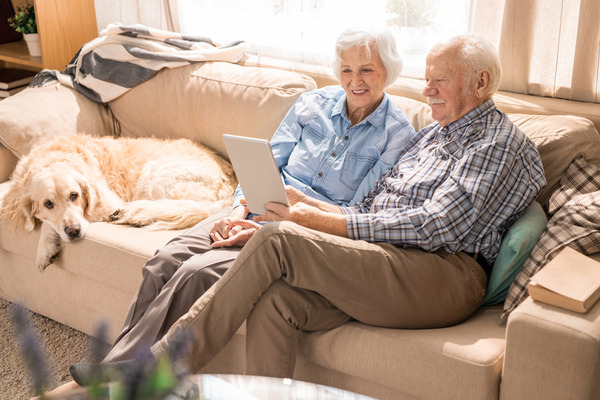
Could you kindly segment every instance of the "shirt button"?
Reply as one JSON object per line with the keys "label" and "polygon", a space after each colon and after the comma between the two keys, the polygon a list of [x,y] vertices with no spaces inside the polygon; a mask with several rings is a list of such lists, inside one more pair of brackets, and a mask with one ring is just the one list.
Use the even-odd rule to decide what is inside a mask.
{"label": "shirt button", "polygon": [[321,172],[320,172],[316,175],[320,178],[323,177],[323,173]]}
{"label": "shirt button", "polygon": [[343,140],[347,141],[349,138],[347,135],[343,137]]}
{"label": "shirt button", "polygon": [[332,157],[336,157],[337,154],[334,152],[332,152],[331,155]]}

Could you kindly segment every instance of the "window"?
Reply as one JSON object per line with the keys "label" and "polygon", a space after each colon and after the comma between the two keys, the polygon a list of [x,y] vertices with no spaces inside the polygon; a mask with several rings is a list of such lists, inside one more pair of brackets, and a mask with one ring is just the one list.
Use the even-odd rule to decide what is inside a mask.
{"label": "window", "polygon": [[[243,40],[249,43],[249,54],[283,60],[290,63],[300,63],[322,66],[330,66],[333,58],[333,47],[338,34],[348,26],[386,24],[392,27],[397,34],[398,44],[404,56],[403,75],[421,78],[424,72],[425,56],[430,47],[441,38],[467,32],[471,0],[259,0],[178,0],[179,24],[182,33],[208,36],[221,43],[237,40]],[[416,25],[407,28],[402,25]]]}

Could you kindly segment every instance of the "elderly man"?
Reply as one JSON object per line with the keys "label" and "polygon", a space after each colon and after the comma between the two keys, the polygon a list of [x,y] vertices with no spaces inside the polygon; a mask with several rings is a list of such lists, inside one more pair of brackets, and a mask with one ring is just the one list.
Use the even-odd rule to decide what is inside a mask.
{"label": "elderly man", "polygon": [[[396,165],[385,172],[363,201],[351,207],[339,207],[310,198],[288,187],[291,207],[270,203],[264,221],[279,221],[265,225],[245,244],[234,265],[151,349],[155,355],[163,353],[177,341],[179,332],[191,334],[192,344],[181,359],[193,372],[208,363],[230,339],[242,323],[247,320],[247,374],[291,377],[295,366],[295,352],[299,331],[330,330],[352,319],[378,326],[394,328],[433,328],[456,324],[471,315],[484,300],[488,269],[497,255],[504,232],[535,198],[545,182],[540,156],[532,142],[496,108],[491,98],[500,81],[501,69],[496,51],[489,42],[474,36],[460,36],[435,46],[427,56],[424,95],[428,97],[435,123],[421,130],[409,143]],[[77,364],[71,372],[78,383],[86,383],[90,366]],[[106,365],[105,369],[122,369],[128,362]],[[241,229],[248,222],[239,221]],[[232,245],[226,240],[221,245]]]}

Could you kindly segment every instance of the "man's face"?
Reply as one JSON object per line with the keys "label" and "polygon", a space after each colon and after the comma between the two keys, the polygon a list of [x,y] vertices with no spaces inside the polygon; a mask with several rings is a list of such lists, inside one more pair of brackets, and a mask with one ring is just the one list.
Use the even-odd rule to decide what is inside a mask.
{"label": "man's face", "polygon": [[476,96],[475,83],[467,77],[466,68],[459,64],[455,47],[443,47],[433,51],[427,56],[425,77],[426,83],[423,93],[427,98],[432,110],[432,117],[443,127],[457,120],[482,103]]}

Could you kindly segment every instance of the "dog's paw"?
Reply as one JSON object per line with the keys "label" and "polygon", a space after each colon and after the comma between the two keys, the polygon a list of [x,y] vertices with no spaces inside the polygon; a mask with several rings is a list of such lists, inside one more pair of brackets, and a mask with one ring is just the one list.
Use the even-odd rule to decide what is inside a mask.
{"label": "dog's paw", "polygon": [[49,266],[55,262],[58,257],[59,253],[57,253],[52,256],[48,257],[44,256],[45,257],[37,257],[36,260],[36,264],[40,271],[43,272]]}
{"label": "dog's paw", "polygon": [[116,211],[109,216],[109,222],[119,225],[130,225],[134,227],[143,227],[148,225],[152,222],[145,220],[139,216],[136,208],[129,206],[131,207],[125,207]]}
{"label": "dog's paw", "polygon": [[119,209],[118,209],[108,216],[108,221],[111,222],[115,222],[122,218],[123,216],[123,210]]}
{"label": "dog's paw", "polygon": [[49,265],[55,262],[62,248],[62,245],[59,236],[49,224],[43,222],[36,256],[36,265],[42,273]]}

